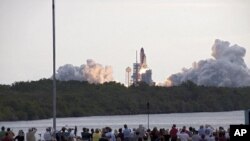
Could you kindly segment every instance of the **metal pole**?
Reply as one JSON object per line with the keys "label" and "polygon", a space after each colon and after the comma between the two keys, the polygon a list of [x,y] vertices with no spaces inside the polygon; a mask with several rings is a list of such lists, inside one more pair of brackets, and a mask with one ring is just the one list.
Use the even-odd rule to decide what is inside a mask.
{"label": "metal pole", "polygon": [[147,102],[147,108],[148,120],[148,124],[147,122],[148,126],[148,130],[149,128],[149,102]]}
{"label": "metal pole", "polygon": [[128,72],[128,79],[127,77],[128,81],[127,79],[128,83],[128,88],[130,85],[130,80],[129,82],[130,72]]}
{"label": "metal pole", "polygon": [[55,6],[54,1],[56,0],[52,0],[52,20],[53,24],[52,22],[53,26],[53,128],[55,132],[56,130],[56,84],[55,71],[56,67],[55,69],[56,63],[56,50],[55,35]]}

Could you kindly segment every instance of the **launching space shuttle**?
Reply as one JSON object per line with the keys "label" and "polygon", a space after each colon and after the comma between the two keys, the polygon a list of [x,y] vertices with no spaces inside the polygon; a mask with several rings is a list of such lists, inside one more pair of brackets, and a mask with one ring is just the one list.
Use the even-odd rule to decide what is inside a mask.
{"label": "launching space shuttle", "polygon": [[152,79],[152,70],[148,68],[146,60],[146,56],[143,48],[141,48],[140,51],[140,61],[138,64],[137,59],[137,52],[136,55],[136,63],[133,64],[133,71],[132,80],[134,84],[137,84],[139,82],[144,82],[150,85],[154,85],[154,83]]}
{"label": "launching space shuttle", "polygon": [[140,53],[140,67],[143,68],[147,68],[146,57],[145,52],[144,54],[144,50],[145,49],[141,48]]}

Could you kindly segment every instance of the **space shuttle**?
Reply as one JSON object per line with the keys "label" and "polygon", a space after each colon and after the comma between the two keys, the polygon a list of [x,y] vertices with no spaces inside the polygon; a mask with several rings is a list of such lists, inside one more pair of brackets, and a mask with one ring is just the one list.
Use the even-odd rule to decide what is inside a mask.
{"label": "space shuttle", "polygon": [[140,55],[139,62],[137,62],[137,51],[136,54],[136,63],[133,64],[133,72],[132,79],[134,80],[132,80],[134,84],[136,84],[141,81],[146,83],[150,85],[154,85],[154,83],[152,79],[152,70],[148,68],[146,60],[146,56],[143,48],[141,48],[140,51]]}
{"label": "space shuttle", "polygon": [[141,48],[140,53],[140,67],[143,68],[147,68],[146,57],[145,52],[144,54],[144,50],[145,49]]}

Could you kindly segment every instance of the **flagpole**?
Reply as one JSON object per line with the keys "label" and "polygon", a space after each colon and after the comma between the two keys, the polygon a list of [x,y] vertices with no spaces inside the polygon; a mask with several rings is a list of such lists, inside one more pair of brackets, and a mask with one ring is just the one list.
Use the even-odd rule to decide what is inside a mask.
{"label": "flagpole", "polygon": [[56,63],[56,50],[55,35],[55,3],[54,5],[55,1],[56,0],[52,0],[52,17],[53,33],[53,128],[55,132],[56,130],[56,84],[55,71],[56,67],[55,69]]}

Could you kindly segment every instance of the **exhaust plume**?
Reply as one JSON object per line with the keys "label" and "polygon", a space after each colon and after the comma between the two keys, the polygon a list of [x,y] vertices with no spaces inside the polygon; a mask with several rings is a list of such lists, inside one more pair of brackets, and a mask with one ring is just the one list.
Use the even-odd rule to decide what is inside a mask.
{"label": "exhaust plume", "polygon": [[247,67],[245,63],[243,58],[246,52],[245,48],[235,45],[230,46],[230,43],[226,41],[222,41],[216,38],[214,45],[212,47],[212,55],[215,59],[200,60],[198,63],[194,62],[191,68],[188,69],[184,68],[181,73],[174,74],[169,77],[165,83],[168,86],[179,85],[184,82],[191,81],[198,85],[208,86],[227,87],[239,87],[250,86],[250,71]]}
{"label": "exhaust plume", "polygon": [[88,81],[89,83],[93,83],[97,84],[98,83],[102,83],[106,82],[113,81],[113,79],[112,72],[113,74],[112,68],[111,66],[107,66],[103,67],[102,65],[97,63],[90,59],[88,59],[86,64],[81,65],[80,67],[71,65],[72,64],[65,64],[65,65],[58,68],[56,76],[57,79],[63,81],[75,80],[80,81]]}

